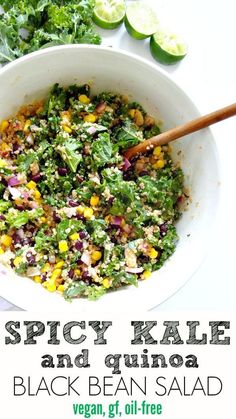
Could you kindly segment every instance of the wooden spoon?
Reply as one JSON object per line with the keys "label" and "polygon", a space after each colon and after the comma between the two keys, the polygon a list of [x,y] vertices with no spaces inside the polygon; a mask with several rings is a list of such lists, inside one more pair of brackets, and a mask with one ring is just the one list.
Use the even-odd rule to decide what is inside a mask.
{"label": "wooden spoon", "polygon": [[128,159],[132,158],[135,155],[144,153],[150,149],[160,145],[164,145],[174,140],[207,127],[213,124],[233,116],[236,115],[236,103],[235,103],[228,106],[201,117],[195,119],[189,122],[185,123],[167,131],[155,136],[150,138],[135,146],[130,148],[124,152],[124,156]]}

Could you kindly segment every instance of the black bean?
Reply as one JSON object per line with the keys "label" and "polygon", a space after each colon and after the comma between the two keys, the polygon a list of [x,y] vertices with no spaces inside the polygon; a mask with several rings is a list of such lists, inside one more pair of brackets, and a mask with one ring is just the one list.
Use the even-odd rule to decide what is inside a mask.
{"label": "black bean", "polygon": [[34,265],[35,263],[35,256],[31,253],[33,252],[27,252],[26,257],[27,261],[29,265]]}
{"label": "black bean", "polygon": [[59,168],[58,169],[58,174],[61,176],[66,176],[68,172],[67,168],[61,168],[63,167]]}
{"label": "black bean", "polygon": [[34,175],[30,178],[34,181],[35,182],[36,182],[40,181],[42,177],[41,173],[38,173]]}
{"label": "black bean", "polygon": [[80,204],[79,203],[73,200],[69,200],[69,202],[68,202],[70,207],[76,207]]}
{"label": "black bean", "polygon": [[87,236],[87,233],[84,231],[80,231],[79,234],[80,238],[83,239]]}
{"label": "black bean", "polygon": [[76,249],[76,250],[81,251],[83,248],[83,243],[82,242],[78,240],[79,241],[76,241],[75,245],[74,245]]}

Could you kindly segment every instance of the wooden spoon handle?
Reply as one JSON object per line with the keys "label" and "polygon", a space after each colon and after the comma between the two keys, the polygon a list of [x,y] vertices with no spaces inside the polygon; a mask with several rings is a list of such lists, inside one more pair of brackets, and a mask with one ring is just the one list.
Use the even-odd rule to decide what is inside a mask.
{"label": "wooden spoon handle", "polygon": [[145,153],[149,149],[155,147],[159,145],[164,145],[174,140],[209,126],[220,121],[236,115],[236,103],[228,106],[201,117],[195,119],[191,121],[176,127],[144,141],[136,146],[132,147],[124,152],[124,156],[129,159],[135,155],[141,153]]}

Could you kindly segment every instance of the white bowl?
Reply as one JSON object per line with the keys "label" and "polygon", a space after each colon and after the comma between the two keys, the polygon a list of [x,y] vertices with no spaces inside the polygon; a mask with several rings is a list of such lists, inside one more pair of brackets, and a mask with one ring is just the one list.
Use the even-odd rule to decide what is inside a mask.
{"label": "white bowl", "polygon": [[[174,158],[180,160],[185,174],[185,183],[191,193],[191,202],[188,209],[182,216],[177,226],[180,239],[176,251],[160,270],[154,273],[150,279],[140,282],[138,288],[131,286],[106,295],[96,302],[92,302],[82,299],[75,300],[71,303],[66,302],[60,295],[47,292],[41,286],[26,278],[19,277],[0,265],[0,295],[16,305],[26,310],[49,311],[111,311],[148,310],[162,302],[173,294],[187,281],[200,265],[207,251],[219,198],[219,165],[214,140],[209,128],[174,142]],[[49,48],[26,56],[4,67],[0,72],[0,120],[12,116],[21,105],[45,96],[56,81],[62,85],[92,83],[92,92],[100,92],[106,90],[127,94],[142,105],[152,115],[164,121],[163,129],[167,129],[199,116],[199,111],[188,97],[168,76],[156,66],[132,54],[110,48],[82,45],[72,45]]]}

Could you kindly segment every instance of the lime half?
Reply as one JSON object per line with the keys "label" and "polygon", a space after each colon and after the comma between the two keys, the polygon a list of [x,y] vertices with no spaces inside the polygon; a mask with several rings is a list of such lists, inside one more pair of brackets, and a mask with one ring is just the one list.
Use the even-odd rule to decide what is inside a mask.
{"label": "lime half", "polygon": [[163,64],[167,64],[168,65],[173,64],[183,59],[187,52],[187,47],[185,43],[181,38],[176,35],[166,32],[157,32],[151,37],[150,44],[150,49],[153,56],[156,60]]}
{"label": "lime half", "polygon": [[93,21],[99,26],[105,29],[114,29],[119,26],[122,22],[124,18],[125,14],[125,0],[96,0],[95,3],[93,15]]}
{"label": "lime half", "polygon": [[143,1],[135,1],[128,4],[126,8],[125,25],[127,30],[130,35],[136,39],[141,40],[147,38],[156,32],[158,27],[158,21],[155,13],[153,9]]}

